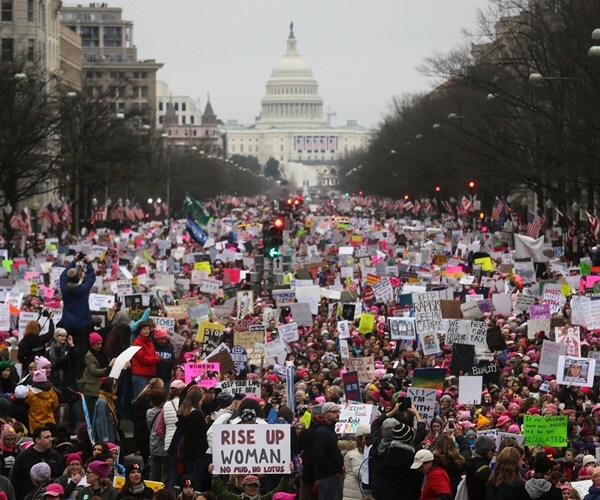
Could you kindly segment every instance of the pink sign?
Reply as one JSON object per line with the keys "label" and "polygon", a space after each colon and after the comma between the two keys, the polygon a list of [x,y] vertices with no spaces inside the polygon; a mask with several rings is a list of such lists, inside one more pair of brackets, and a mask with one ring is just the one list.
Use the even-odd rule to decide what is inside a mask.
{"label": "pink sign", "polygon": [[185,383],[188,384],[198,377],[202,377],[201,378],[198,384],[201,387],[214,387],[219,380],[220,368],[220,363],[201,362],[197,363],[184,363],[185,379]]}

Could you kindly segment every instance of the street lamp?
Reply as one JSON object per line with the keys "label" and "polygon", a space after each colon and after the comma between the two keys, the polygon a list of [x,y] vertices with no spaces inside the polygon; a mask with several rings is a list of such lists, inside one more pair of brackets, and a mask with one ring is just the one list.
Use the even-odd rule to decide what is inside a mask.
{"label": "street lamp", "polygon": [[543,76],[542,74],[538,73],[531,73],[528,78],[530,83],[534,84],[538,84],[541,83],[546,80],[559,80],[574,81],[578,81],[578,79],[573,77],[551,77]]}

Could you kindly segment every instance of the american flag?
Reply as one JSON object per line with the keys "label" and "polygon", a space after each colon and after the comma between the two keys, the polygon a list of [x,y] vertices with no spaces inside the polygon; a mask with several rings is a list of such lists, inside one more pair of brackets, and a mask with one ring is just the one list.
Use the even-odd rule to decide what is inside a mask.
{"label": "american flag", "polygon": [[119,201],[111,208],[110,213],[110,220],[113,221],[117,221],[123,222],[123,215],[124,217],[122,202],[121,200],[117,200]]}
{"label": "american flag", "polygon": [[473,201],[465,196],[463,196],[461,202],[462,210],[465,215],[469,212],[473,212],[475,208],[474,209],[474,205]]}
{"label": "american flag", "polygon": [[51,203],[47,203],[38,213],[36,218],[43,220],[47,220],[50,226],[54,226],[60,223],[60,218],[58,214],[54,208]]}
{"label": "american flag", "polygon": [[492,219],[497,222],[501,217],[504,214],[506,206],[505,205],[500,199],[496,197],[493,205],[492,212]]}
{"label": "american flag", "polygon": [[19,212],[15,212],[11,218],[9,222],[11,228],[15,230],[22,230],[26,233],[31,233],[31,222],[29,212],[27,206]]}
{"label": "american flag", "polygon": [[165,202],[162,203],[162,209],[163,213],[167,218],[169,215],[169,207],[167,203]]}
{"label": "american flag", "polygon": [[453,216],[455,215],[454,212],[454,211],[450,202],[446,200],[443,200],[442,202],[442,206],[443,206],[447,213]]}
{"label": "american flag", "polygon": [[413,215],[418,216],[421,211],[421,204],[419,200],[416,200],[414,204],[414,206],[412,210],[413,214]]}
{"label": "american flag", "polygon": [[108,217],[108,208],[106,204],[101,206],[95,210],[92,211],[91,218],[92,223],[96,221],[106,221]]}
{"label": "american flag", "polygon": [[533,238],[537,238],[539,234],[541,227],[542,223],[542,219],[536,214],[528,210],[526,236]]}
{"label": "american flag", "polygon": [[133,209],[136,217],[137,217],[138,220],[143,220],[145,217],[144,211],[141,208],[139,204],[140,203],[136,203]]}
{"label": "american flag", "polygon": [[409,211],[414,209],[414,204],[409,200],[410,201],[406,201],[403,205],[403,209]]}
{"label": "american flag", "polygon": [[599,232],[600,232],[600,220],[588,211],[586,211],[587,216],[591,231],[594,236],[597,237]]}
{"label": "american flag", "polygon": [[59,213],[59,217],[62,222],[66,225],[70,225],[72,221],[72,215],[71,204],[65,200],[62,204]]}
{"label": "american flag", "polygon": [[432,203],[430,199],[425,199],[423,202],[423,208],[426,214],[433,214],[434,212],[434,208]]}
{"label": "american flag", "polygon": [[159,202],[154,202],[153,206],[154,210],[154,215],[155,217],[159,217],[161,214],[161,208],[162,210],[161,204],[157,203]]}
{"label": "american flag", "polygon": [[136,219],[135,209],[134,208],[130,206],[129,202],[128,201],[126,205],[124,208],[124,213],[127,220],[131,221],[135,221]]}

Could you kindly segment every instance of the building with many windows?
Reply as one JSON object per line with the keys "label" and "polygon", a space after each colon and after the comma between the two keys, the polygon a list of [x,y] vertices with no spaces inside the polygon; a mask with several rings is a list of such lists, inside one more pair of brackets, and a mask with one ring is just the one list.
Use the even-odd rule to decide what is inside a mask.
{"label": "building with many windows", "polygon": [[62,23],[81,37],[82,53],[82,68],[86,90],[91,95],[98,95],[108,91],[116,101],[116,112],[123,113],[130,111],[141,112],[146,115],[140,124],[149,125],[154,122],[154,112],[156,108],[156,73],[164,65],[152,59],[139,61],[137,57],[137,49],[133,42],[133,22],[122,19],[122,8],[110,7],[105,3],[91,3],[87,6],[80,5],[72,6],[63,5],[60,9],[60,18]]}
{"label": "building with many windows", "polygon": [[235,155],[256,156],[263,165],[272,157],[277,160],[288,179],[293,177],[297,186],[314,186],[316,182],[321,186],[335,187],[337,183],[337,161],[353,151],[367,146],[369,139],[369,131],[350,119],[345,126],[331,126],[328,119],[324,119],[323,100],[318,93],[318,84],[309,63],[300,56],[297,49],[297,41],[291,24],[285,54],[273,67],[266,85],[266,94],[261,101],[261,113],[253,125],[247,126],[238,125],[236,121],[229,121],[222,128],[226,134],[226,152],[228,156]]}

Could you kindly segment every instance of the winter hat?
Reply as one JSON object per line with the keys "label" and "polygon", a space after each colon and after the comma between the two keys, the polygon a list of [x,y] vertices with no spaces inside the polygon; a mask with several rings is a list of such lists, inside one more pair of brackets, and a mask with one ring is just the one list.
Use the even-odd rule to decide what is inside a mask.
{"label": "winter hat", "polygon": [[168,339],[168,332],[166,328],[155,328],[154,333],[154,338],[157,339]]}
{"label": "winter hat", "polygon": [[67,271],[67,281],[73,283],[77,283],[79,280],[79,274],[76,268],[74,267]]}
{"label": "winter hat", "polygon": [[277,492],[273,494],[272,499],[273,500],[295,500],[296,498],[296,494],[292,493],[281,492]]}
{"label": "winter hat", "polygon": [[13,426],[10,424],[6,424],[2,426],[2,429],[0,433],[0,441],[4,441],[4,438],[11,437],[16,437],[16,433]]}
{"label": "winter hat", "polygon": [[217,395],[216,400],[217,404],[219,408],[225,408],[229,406],[232,402],[234,399],[233,395],[230,394],[225,392],[222,392]]}
{"label": "winter hat", "polygon": [[477,428],[480,429],[486,425],[490,424],[491,422],[489,419],[484,416],[480,414],[478,417],[477,424]]}
{"label": "winter hat", "polygon": [[141,473],[142,471],[142,469],[139,463],[135,462],[129,465],[126,470],[126,475],[129,475],[131,472],[136,471]]}
{"label": "winter hat", "polygon": [[520,434],[521,432],[519,427],[517,424],[513,424],[509,426],[507,432],[515,434]]}
{"label": "winter hat", "polygon": [[502,427],[510,423],[511,425],[512,423],[512,422],[511,418],[505,415],[502,415],[498,420],[496,424],[497,427]]}
{"label": "winter hat", "polygon": [[181,487],[182,489],[186,487],[191,487],[195,489],[194,481],[192,476],[188,475],[184,475],[181,479]]}
{"label": "winter hat", "polygon": [[88,470],[97,475],[101,478],[108,478],[110,470],[110,468],[107,462],[101,461],[96,460],[89,463],[87,467]]}
{"label": "winter hat", "polygon": [[26,399],[28,395],[28,387],[24,385],[20,385],[16,386],[14,394],[16,399]]}
{"label": "winter hat", "polygon": [[596,464],[596,460],[594,456],[593,455],[585,454],[583,458],[583,465],[584,467],[589,465],[590,464]]}
{"label": "winter hat", "polygon": [[400,424],[400,422],[394,418],[386,418],[382,424],[382,437],[385,439],[393,439],[394,428]]}
{"label": "winter hat", "polygon": [[60,484],[56,483],[52,483],[48,485],[47,484],[44,495],[48,496],[57,497],[64,495],[64,490],[62,486]]}
{"label": "winter hat", "polygon": [[411,427],[401,422],[400,424],[393,428],[393,434],[394,440],[397,440],[403,443],[411,443],[414,438],[414,432]]}
{"label": "winter hat", "polygon": [[489,451],[493,451],[496,448],[494,440],[488,436],[479,436],[476,440],[474,444],[474,450],[477,455],[484,457]]}
{"label": "winter hat", "polygon": [[355,434],[357,438],[362,436],[369,435],[371,432],[371,425],[367,424],[362,423],[364,424],[359,424],[356,430]]}
{"label": "winter hat", "polygon": [[67,336],[67,332],[64,328],[57,327],[54,331],[53,338],[56,339],[57,337],[62,335]]}
{"label": "winter hat", "polygon": [[39,462],[32,466],[30,470],[30,476],[32,480],[37,483],[42,483],[51,479],[51,471],[50,467],[47,463],[43,462]]}
{"label": "winter hat", "polygon": [[93,332],[89,334],[89,344],[92,345],[99,343],[102,343],[102,336],[95,332]]}
{"label": "winter hat", "polygon": [[543,474],[551,470],[553,466],[553,461],[543,454],[539,454],[534,461],[533,467],[535,472],[538,473]]}
{"label": "winter hat", "polygon": [[240,418],[242,423],[247,423],[256,420],[257,416],[255,410],[253,409],[247,408],[242,411]]}
{"label": "winter hat", "polygon": [[336,403],[330,402],[325,402],[322,406],[322,413],[323,415],[336,408],[337,408],[338,405]]}
{"label": "winter hat", "polygon": [[35,370],[33,376],[33,382],[41,383],[46,382],[48,381],[45,370],[39,369],[41,370]]}
{"label": "winter hat", "polygon": [[77,462],[83,463],[82,454],[82,452],[79,452],[75,453],[65,454],[64,459],[65,457],[65,464],[68,465],[72,462],[75,461],[79,461]]}
{"label": "winter hat", "polygon": [[41,370],[49,366],[51,366],[51,362],[46,358],[42,356],[35,356],[35,360],[36,370]]}

